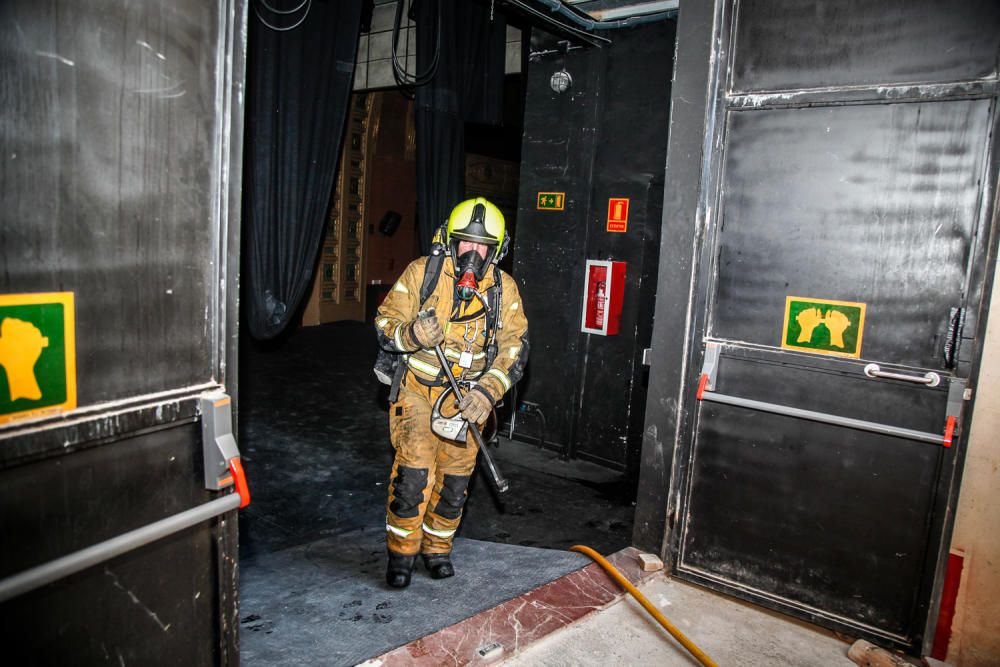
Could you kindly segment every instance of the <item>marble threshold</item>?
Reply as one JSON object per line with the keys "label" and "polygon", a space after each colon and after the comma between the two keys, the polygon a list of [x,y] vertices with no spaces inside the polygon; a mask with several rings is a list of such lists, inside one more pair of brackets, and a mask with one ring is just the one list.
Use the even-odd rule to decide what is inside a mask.
{"label": "marble threshold", "polygon": [[[585,567],[453,625],[411,642],[363,663],[359,667],[435,666],[461,666],[493,663],[517,654],[529,645],[557,630],[599,611],[627,594],[597,563],[591,563]],[[639,559],[640,550],[628,546],[607,558],[628,580],[637,585],[662,572],[643,572]]]}

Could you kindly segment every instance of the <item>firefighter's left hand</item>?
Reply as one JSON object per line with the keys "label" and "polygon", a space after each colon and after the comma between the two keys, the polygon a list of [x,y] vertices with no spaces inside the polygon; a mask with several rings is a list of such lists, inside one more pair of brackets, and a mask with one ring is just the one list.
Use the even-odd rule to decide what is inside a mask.
{"label": "firefighter's left hand", "polygon": [[479,424],[484,421],[492,408],[492,404],[489,398],[479,390],[471,389],[466,392],[458,406],[464,418],[473,424]]}

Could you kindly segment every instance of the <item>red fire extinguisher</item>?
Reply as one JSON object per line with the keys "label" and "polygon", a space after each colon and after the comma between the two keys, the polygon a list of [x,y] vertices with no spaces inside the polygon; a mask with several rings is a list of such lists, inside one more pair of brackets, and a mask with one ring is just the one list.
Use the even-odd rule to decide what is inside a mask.
{"label": "red fire extinguisher", "polygon": [[605,304],[606,306],[605,284],[604,280],[597,283],[596,289],[595,310],[596,325],[600,326],[604,323]]}

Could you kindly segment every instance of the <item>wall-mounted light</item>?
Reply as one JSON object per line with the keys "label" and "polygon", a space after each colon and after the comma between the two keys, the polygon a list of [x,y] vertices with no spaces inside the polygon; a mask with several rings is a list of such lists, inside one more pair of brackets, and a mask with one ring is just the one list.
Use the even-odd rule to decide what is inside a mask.
{"label": "wall-mounted light", "polygon": [[550,79],[550,86],[552,90],[560,94],[566,92],[572,85],[572,79],[569,73],[565,69],[554,72]]}

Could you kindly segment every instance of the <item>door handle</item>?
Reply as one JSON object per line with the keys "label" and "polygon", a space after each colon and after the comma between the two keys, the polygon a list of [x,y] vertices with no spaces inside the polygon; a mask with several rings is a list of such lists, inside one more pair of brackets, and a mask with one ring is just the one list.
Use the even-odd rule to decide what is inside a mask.
{"label": "door handle", "polygon": [[891,379],[926,385],[929,387],[935,387],[939,385],[941,381],[940,375],[934,372],[928,372],[921,376],[910,375],[886,371],[882,371],[879,365],[874,363],[869,363],[864,367],[863,371],[866,376],[873,379]]}
{"label": "door handle", "polygon": [[202,418],[202,432],[205,488],[216,492],[233,484],[241,499],[240,510],[250,504],[250,494],[236,441],[232,431],[231,398],[223,392],[211,392],[201,396],[200,403]]}

